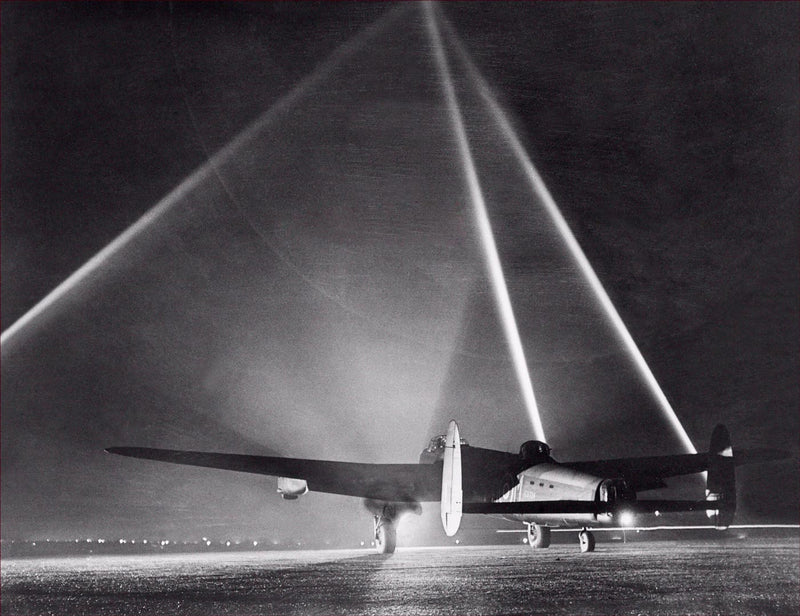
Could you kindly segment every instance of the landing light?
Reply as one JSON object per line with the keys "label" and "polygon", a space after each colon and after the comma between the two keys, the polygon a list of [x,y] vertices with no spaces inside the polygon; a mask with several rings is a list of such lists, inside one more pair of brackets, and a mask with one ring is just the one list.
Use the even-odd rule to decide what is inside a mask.
{"label": "landing light", "polygon": [[625,511],[620,514],[619,520],[620,522],[620,526],[625,527],[633,527],[635,524],[635,517],[633,513],[629,511]]}

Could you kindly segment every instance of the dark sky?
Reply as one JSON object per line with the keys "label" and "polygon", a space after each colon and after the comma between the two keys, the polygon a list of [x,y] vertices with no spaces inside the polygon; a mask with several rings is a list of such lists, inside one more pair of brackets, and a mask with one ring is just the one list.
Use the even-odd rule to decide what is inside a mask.
{"label": "dark sky", "polygon": [[[311,537],[326,533],[358,537],[369,533],[369,518],[357,500],[310,494],[298,503],[280,502],[272,479],[114,458],[101,452],[109,445],[139,445],[384,462],[413,461],[428,438],[456,417],[466,438],[477,445],[513,450],[532,435],[501,329],[421,5],[370,3],[2,3],[2,329],[6,328],[158,203],[166,212],[2,346],[2,535],[8,537],[179,533],[188,538],[210,533]],[[797,3],[494,3],[442,4],[446,46],[548,439],[562,460],[683,451],[543,210],[456,51],[456,36],[495,93],[695,445],[702,451],[716,422],[728,424],[736,445],[795,448],[798,440],[798,292],[799,12]],[[783,464],[740,472],[740,520],[792,520],[798,509],[797,465]]]}

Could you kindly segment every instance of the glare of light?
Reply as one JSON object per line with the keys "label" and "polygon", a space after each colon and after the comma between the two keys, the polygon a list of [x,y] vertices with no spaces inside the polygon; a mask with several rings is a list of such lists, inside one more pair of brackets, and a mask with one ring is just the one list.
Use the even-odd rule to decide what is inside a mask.
{"label": "glare of light", "polygon": [[277,117],[283,114],[302,96],[329,74],[345,59],[354,53],[379,32],[393,22],[406,8],[400,6],[387,12],[375,22],[339,47],[311,73],[252,122],[224,147],[208,158],[206,162],[187,177],[171,192],[148,211],[137,221],[90,259],[0,334],[0,347],[4,353],[16,335],[58,302],[118,253],[134,239],[160,219],[193,190],[210,178],[216,176],[228,193],[227,187],[220,176],[219,167],[255,138]]}
{"label": "glare of light", "polygon": [[432,4],[426,1],[425,6],[427,21],[435,56],[457,140],[485,254],[496,301],[507,342],[509,346],[516,375],[536,439],[544,441],[545,436],[528,369],[510,298],[508,292],[483,195],[468,140],[443,44],[439,32]]}
{"label": "glare of light", "polygon": [[661,407],[665,416],[679,438],[688,453],[697,453],[696,449],[616,309],[569,227],[561,212],[516,134],[505,113],[497,102],[486,82],[472,62],[463,46],[451,28],[449,31],[455,40],[460,55],[469,72],[476,83],[481,96],[489,108],[494,118],[523,168],[533,191],[541,201],[611,322],[623,344],[631,356],[642,377]]}
{"label": "glare of light", "polygon": [[209,540],[208,540],[205,542],[206,546],[210,546],[211,545],[211,541]]}
{"label": "glare of light", "polygon": [[253,541],[253,545],[255,548],[258,544],[258,541]]}
{"label": "glare of light", "polygon": [[619,520],[620,526],[629,528],[634,526],[636,522],[635,516],[632,512],[628,511],[623,511],[620,515]]}

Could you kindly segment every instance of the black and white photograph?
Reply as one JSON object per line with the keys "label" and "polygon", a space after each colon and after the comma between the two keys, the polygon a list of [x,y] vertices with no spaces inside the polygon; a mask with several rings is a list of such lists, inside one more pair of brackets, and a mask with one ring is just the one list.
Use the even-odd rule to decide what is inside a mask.
{"label": "black and white photograph", "polygon": [[800,611],[800,2],[366,1],[3,1],[0,5],[0,373],[0,611],[4,616],[283,615],[785,615]]}

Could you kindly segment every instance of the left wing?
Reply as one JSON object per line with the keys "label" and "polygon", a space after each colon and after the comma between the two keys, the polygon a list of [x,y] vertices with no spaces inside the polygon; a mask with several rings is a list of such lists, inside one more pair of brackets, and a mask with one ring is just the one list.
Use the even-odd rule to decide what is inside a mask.
{"label": "left wing", "polygon": [[371,464],[305,459],[233,454],[132,447],[110,447],[107,452],[125,456],[195,466],[306,480],[309,490],[365,498],[380,501],[405,502],[438,501],[440,497],[442,469],[441,464]]}

